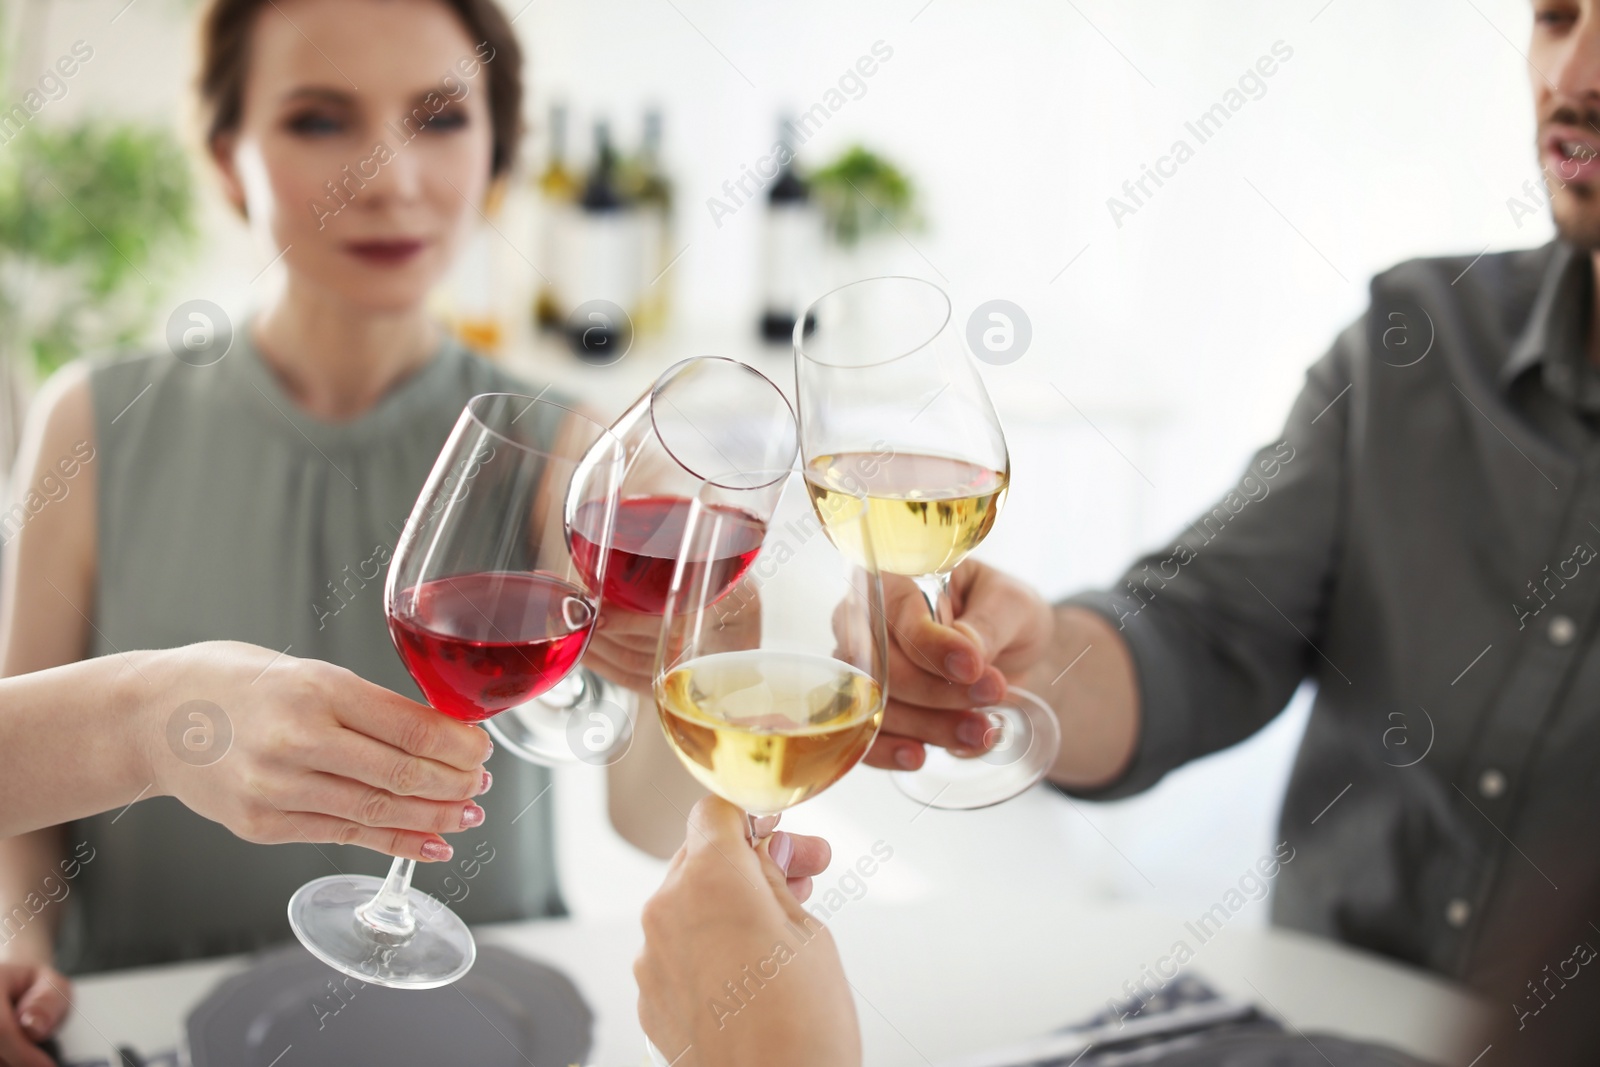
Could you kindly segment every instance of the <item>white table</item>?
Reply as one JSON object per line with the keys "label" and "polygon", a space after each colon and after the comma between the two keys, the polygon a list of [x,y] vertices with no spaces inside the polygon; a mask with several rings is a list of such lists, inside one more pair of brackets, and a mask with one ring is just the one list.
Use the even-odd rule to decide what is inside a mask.
{"label": "white table", "polygon": [[[1464,1067],[1486,1044],[1477,1034],[1484,1007],[1447,981],[1368,955],[1286,931],[1226,928],[1201,946],[1181,918],[1134,907],[1055,902],[1018,896],[980,911],[952,898],[892,907],[875,904],[869,894],[844,906],[831,921],[858,1001],[868,1065],[922,1067],[1055,1029],[1105,1008],[1106,1001],[1183,937],[1197,953],[1184,972],[1200,975],[1223,992],[1251,999],[1303,1030],[1334,1032],[1389,1044],[1452,1067]],[[504,945],[562,968],[580,988],[596,1014],[592,1067],[644,1064],[631,965],[643,937],[634,922],[545,921],[480,928],[480,943]],[[239,958],[86,977],[77,985],[77,1006],[62,1035],[68,1059],[109,1058],[114,1044],[127,1043],[150,1053],[175,1047],[184,1017],[217,981],[245,965]]]}

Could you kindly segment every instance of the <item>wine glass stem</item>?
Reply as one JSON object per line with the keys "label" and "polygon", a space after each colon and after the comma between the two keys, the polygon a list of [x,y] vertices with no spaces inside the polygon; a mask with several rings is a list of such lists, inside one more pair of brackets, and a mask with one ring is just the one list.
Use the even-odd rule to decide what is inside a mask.
{"label": "wine glass stem", "polygon": [[912,579],[924,596],[934,621],[947,626],[953,622],[953,606],[949,592],[950,578],[948,572],[929,575],[917,576]]}
{"label": "wine glass stem", "polygon": [[[939,573],[912,578],[922,593],[934,620],[942,625],[948,626],[952,624],[954,616],[953,603],[949,593],[949,573]],[[1004,740],[1006,719],[992,711],[989,715],[990,727],[985,739],[985,749]]]}
{"label": "wine glass stem", "polygon": [[404,858],[396,858],[381,888],[372,900],[356,909],[357,918],[366,925],[379,933],[398,939],[408,938],[415,932],[416,923],[408,894],[416,861]]}
{"label": "wine glass stem", "polygon": [[593,673],[587,667],[579,667],[554,685],[538,698],[548,706],[563,711],[571,711],[577,708],[592,691],[598,688],[598,683]]}

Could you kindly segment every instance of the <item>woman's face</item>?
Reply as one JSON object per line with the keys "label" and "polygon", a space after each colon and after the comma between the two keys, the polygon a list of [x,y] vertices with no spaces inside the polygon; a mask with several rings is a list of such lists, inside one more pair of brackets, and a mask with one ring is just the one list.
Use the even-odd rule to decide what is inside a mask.
{"label": "woman's face", "polygon": [[240,127],[213,146],[229,195],[282,255],[291,276],[368,312],[398,312],[416,308],[447,269],[460,242],[476,218],[489,182],[492,144],[486,64],[495,60],[489,45],[473,40],[451,10],[434,0],[277,0],[257,13],[250,48]]}

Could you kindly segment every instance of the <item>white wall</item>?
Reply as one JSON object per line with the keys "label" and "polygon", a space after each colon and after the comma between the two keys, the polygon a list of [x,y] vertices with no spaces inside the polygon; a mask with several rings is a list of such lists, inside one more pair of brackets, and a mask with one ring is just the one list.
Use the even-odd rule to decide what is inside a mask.
{"label": "white wall", "polygon": [[[1517,227],[1505,202],[1537,175],[1522,49],[1531,23],[1525,0],[1038,0],[820,0],[791,4],[703,0],[506,0],[529,51],[535,123],[558,95],[576,108],[575,142],[586,147],[588,116],[607,111],[630,142],[645,102],[666,108],[668,157],[679,188],[678,338],[729,337],[746,329],[755,299],[758,212],[745,209],[717,227],[704,202],[769,144],[777,111],[809,106],[880,39],[894,54],[804,150],[816,162],[859,138],[905,166],[921,188],[928,228],[888,241],[877,260],[946,283],[961,321],[978,301],[1004,296],[1033,318],[1033,348],[1019,363],[985,372],[1010,431],[1016,475],[1009,511],[982,553],[1032,577],[1051,595],[1108,578],[1135,550],[1165,538],[1235,477],[1249,449],[1275,432],[1306,366],[1363,306],[1369,275],[1404,257],[1535,245],[1550,235],[1540,216]],[[1048,868],[1088,891],[1153,897],[1182,907],[1206,903],[1264,850],[1300,720],[1292,715],[1240,750],[1185,772],[1144,799],[1077,812],[1045,798],[980,816],[938,817],[938,834],[912,849],[927,888],[961,867],[938,852],[970,847],[968,869],[1006,870],[1019,850],[1051,851]],[[187,5],[171,0],[122,0],[56,0],[41,55],[52,58],[81,36],[97,55],[45,119],[99,109],[175,122],[189,75]],[[627,907],[635,892],[613,875],[625,868],[582,787],[563,805],[578,906]],[[214,209],[210,243],[172,295],[247,304],[250,279],[269,258]],[[1294,53],[1212,140],[1200,145],[1184,129],[1280,40]],[[1196,154],[1119,228],[1105,202],[1183,136]],[[539,247],[515,204],[505,271]],[[793,821],[849,833],[850,811],[822,802]]]}

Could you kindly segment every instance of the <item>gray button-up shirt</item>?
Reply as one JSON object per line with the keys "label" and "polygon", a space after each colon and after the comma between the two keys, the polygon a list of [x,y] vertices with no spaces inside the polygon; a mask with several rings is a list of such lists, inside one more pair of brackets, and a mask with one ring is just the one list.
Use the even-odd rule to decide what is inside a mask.
{"label": "gray button-up shirt", "polygon": [[1170,544],[1136,562],[1119,588],[1073,598],[1121,626],[1135,661],[1144,719],[1138,751],[1125,777],[1097,797],[1141,791],[1184,762],[1233,744],[1275,717],[1304,678],[1317,682],[1317,696],[1284,802],[1280,833],[1297,851],[1277,879],[1274,921],[1375,950],[1490,989],[1520,992],[1527,979],[1529,939],[1548,944],[1543,917],[1600,913],[1600,740],[1600,655],[1594,638],[1600,598],[1600,438],[1589,420],[1600,412],[1600,377],[1586,359],[1593,275],[1588,255],[1559,242],[1528,252],[1407,262],[1373,279],[1370,308],[1311,369],[1279,439],[1259,452],[1233,490]]}

